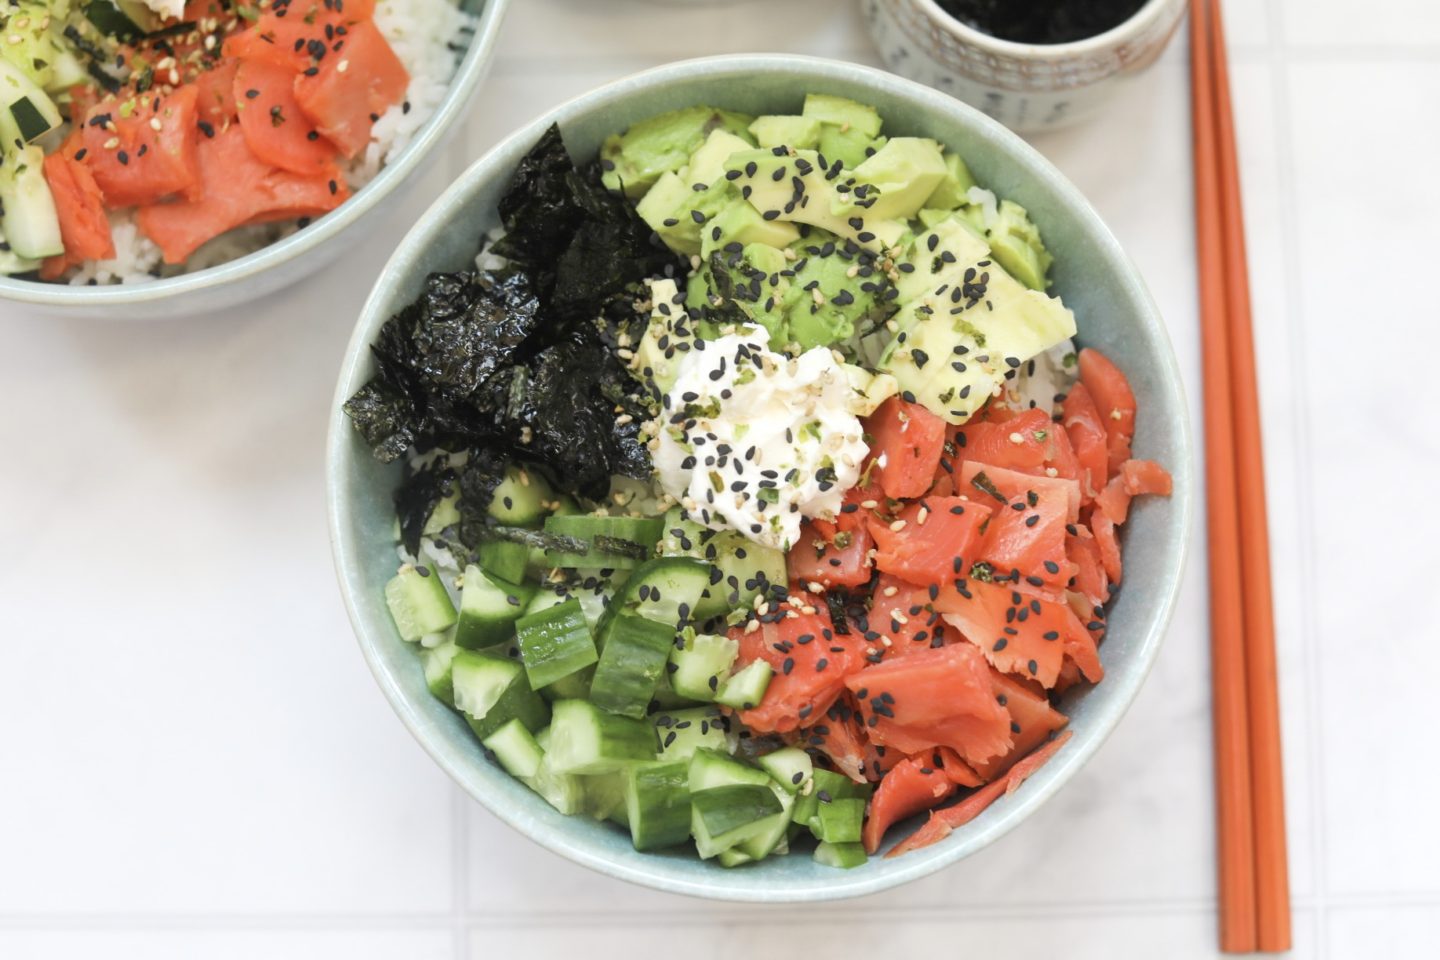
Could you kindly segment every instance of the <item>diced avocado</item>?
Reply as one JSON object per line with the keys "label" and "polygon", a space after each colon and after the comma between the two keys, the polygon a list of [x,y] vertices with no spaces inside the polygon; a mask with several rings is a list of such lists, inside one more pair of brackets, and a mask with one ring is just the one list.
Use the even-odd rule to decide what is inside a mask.
{"label": "diced avocado", "polygon": [[998,210],[999,216],[990,229],[988,239],[996,260],[1015,278],[1034,290],[1044,290],[1048,285],[1046,274],[1053,260],[1042,241],[1037,227],[1031,222],[1025,209],[1011,200],[1000,201]]}
{"label": "diced avocado", "polygon": [[830,95],[813,93],[806,96],[802,112],[803,117],[812,119],[847,130],[852,129],[867,137],[874,138],[880,133],[882,122],[878,112],[875,108],[848,99]]}
{"label": "diced avocado", "polygon": [[900,221],[850,211],[850,200],[836,191],[835,184],[820,167],[816,151],[800,150],[791,155],[778,156],[770,150],[754,150],[732,154],[726,164],[728,171],[740,171],[733,183],[765,219],[793,221],[822,228],[871,250],[894,245],[906,232],[906,225]]}
{"label": "diced avocado", "polygon": [[[782,274],[790,266],[784,254],[777,248],[758,243],[744,246],[738,251],[712,251],[704,266],[691,277],[687,298],[693,294],[699,304],[718,312],[716,319],[727,320],[747,319],[764,326],[777,343],[788,339],[783,298],[792,281]],[[744,317],[732,316],[736,307]]]}
{"label": "diced avocado", "polygon": [[760,148],[772,148],[778,146],[786,146],[798,149],[808,149],[818,147],[822,126],[821,121],[812,117],[788,116],[761,116],[751,124],[749,131]]}
{"label": "diced avocado", "polygon": [[989,255],[989,246],[957,215],[951,215],[916,237],[900,261],[900,274],[895,286],[899,292],[897,299],[903,306],[945,286],[945,295],[951,295],[955,281],[963,281],[964,271]]}
{"label": "diced avocado", "polygon": [[858,417],[866,417],[873,413],[885,400],[899,392],[898,383],[892,375],[883,373],[874,374],[862,367],[847,363],[841,365],[849,381],[853,392],[847,404],[848,411]]}
{"label": "diced avocado", "polygon": [[933,140],[910,137],[896,137],[891,139],[873,155],[854,168],[851,196],[856,198],[855,211],[869,217],[905,220],[913,216],[949,173],[939,145]]}
{"label": "diced avocado", "polygon": [[736,112],[701,106],[696,106],[661,114],[636,123],[623,134],[609,137],[601,148],[604,186],[612,190],[622,190],[631,198],[639,197],[652,187],[664,173],[678,171],[690,161],[691,154],[702,144],[713,130],[724,129],[750,142],[748,128],[753,118]]}
{"label": "diced avocado", "polygon": [[744,245],[762,244],[779,249],[789,246],[799,238],[799,231],[793,223],[778,219],[768,221],[748,202],[731,192],[731,199],[709,223],[701,238],[701,257],[708,259],[713,250],[722,248],[735,241]]}
{"label": "diced avocado", "polygon": [[751,142],[723,129],[716,129],[711,132],[701,146],[696,149],[682,173],[685,181],[692,189],[698,184],[711,185],[725,174],[725,162],[731,154],[752,149]]}
{"label": "diced avocado", "polygon": [[954,210],[966,205],[968,201],[967,193],[971,186],[976,186],[975,181],[963,159],[957,152],[946,153],[944,158],[948,174],[925,201],[924,207],[942,210]]}
{"label": "diced avocado", "polygon": [[[905,305],[895,319],[900,330],[880,364],[881,369],[894,375],[900,387],[933,412],[952,423],[964,423],[1022,363],[1076,333],[1073,315],[1060,300],[1023,286],[994,261],[984,260],[964,268],[944,293],[929,292]],[[956,282],[962,285],[959,301],[950,298]],[[976,271],[972,282],[963,281],[964,271],[972,268]]]}
{"label": "diced avocado", "polygon": [[690,203],[694,192],[677,173],[668,170],[658,178],[636,205],[636,211],[670,248],[679,252],[696,254],[700,253],[699,226],[683,208]]}
{"label": "diced avocado", "polygon": [[826,346],[847,340],[855,333],[862,317],[875,308],[874,285],[850,274],[859,264],[852,248],[847,252],[845,242],[823,231],[817,230],[794,246],[794,274],[783,300],[790,339],[807,349],[816,346]]}
{"label": "diced avocado", "polygon": [[668,278],[650,281],[652,306],[651,319],[636,350],[635,370],[643,376],[649,377],[659,391],[666,392],[674,385],[678,362],[684,353],[676,351],[675,343],[688,343],[693,339],[683,306],[674,303],[678,293],[676,281]]}
{"label": "diced avocado", "polygon": [[825,157],[830,164],[840,163],[843,168],[852,170],[863,162],[884,144],[884,138],[872,139],[853,129],[843,131],[835,126],[823,125],[818,148],[820,155]]}

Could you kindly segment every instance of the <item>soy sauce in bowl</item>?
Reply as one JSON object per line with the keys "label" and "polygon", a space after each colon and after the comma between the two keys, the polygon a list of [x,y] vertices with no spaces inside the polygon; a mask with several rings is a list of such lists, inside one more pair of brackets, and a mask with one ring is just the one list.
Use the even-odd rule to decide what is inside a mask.
{"label": "soy sauce in bowl", "polygon": [[938,0],[940,7],[965,24],[1001,40],[1032,44],[1058,44],[1082,40],[1105,32],[1125,22],[1145,5],[1146,0],[1028,0],[1024,3],[1013,0]]}

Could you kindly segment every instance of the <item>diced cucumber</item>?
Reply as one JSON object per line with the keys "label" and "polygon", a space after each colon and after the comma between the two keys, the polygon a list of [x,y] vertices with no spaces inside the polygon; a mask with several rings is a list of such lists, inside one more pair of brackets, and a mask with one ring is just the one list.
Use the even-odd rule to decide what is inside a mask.
{"label": "diced cucumber", "polygon": [[590,700],[602,709],[625,717],[640,718],[645,715],[666,665],[675,635],[674,627],[630,614],[620,614],[609,625],[591,686]]}
{"label": "diced cucumber", "polygon": [[523,779],[536,776],[543,758],[543,752],[529,729],[517,718],[505,723],[482,741],[483,746],[492,752],[505,770],[516,778]]}
{"label": "diced cucumber", "polygon": [[780,810],[756,825],[752,836],[740,842],[738,848],[755,860],[760,860],[776,851],[786,840],[786,835],[791,822],[792,811],[795,804],[795,798],[788,793],[778,784],[771,782],[770,787],[780,804]]}
{"label": "diced cucumber", "polygon": [[774,816],[782,812],[782,804],[769,785],[732,784],[691,793],[692,810],[691,829],[700,856],[704,859],[714,857],[723,850],[738,846],[767,830]]}
{"label": "diced cucumber", "polygon": [[422,530],[423,536],[432,537],[439,534],[447,528],[458,524],[461,518],[458,507],[459,496],[457,492],[443,498],[435,505]]}
{"label": "diced cucumber", "polygon": [[[0,38],[0,106],[10,106],[15,100],[15,85],[7,81],[12,73],[26,81],[30,88],[18,95],[35,100],[34,106],[53,118],[48,128],[59,126],[60,116],[43,92],[45,88],[54,88],[55,76],[53,66],[61,48],[51,27],[52,15],[43,3],[21,3],[11,12],[0,6],[0,16],[7,12],[9,17],[0,21],[4,36]],[[14,141],[6,139],[7,146]],[[33,96],[40,93],[38,100]]]}
{"label": "diced cucumber", "polygon": [[704,748],[726,753],[733,753],[736,738],[731,731],[731,721],[712,705],[678,710],[662,710],[649,716],[659,737],[661,759],[690,761],[697,749]]}
{"label": "diced cucumber", "polygon": [[758,758],[758,763],[788,794],[798,794],[806,791],[806,786],[813,778],[814,767],[810,755],[798,747],[786,747]]}
{"label": "diced cucumber", "polygon": [[526,778],[523,782],[543,798],[560,813],[567,816],[579,813],[584,808],[586,797],[584,780],[576,775],[558,772],[554,769],[549,750],[551,745],[550,728],[547,727],[536,734],[536,741],[544,753],[539,769],[534,777]]}
{"label": "diced cucumber", "polygon": [[691,619],[698,601],[709,582],[709,567],[696,559],[671,557],[650,561],[635,570],[627,581],[618,598],[622,607],[648,619],[667,624],[678,626]]}
{"label": "diced cucumber", "polygon": [[849,869],[863,865],[869,860],[862,843],[857,842],[841,843],[831,843],[823,841],[817,845],[813,855],[814,861],[823,865],[843,869]]}
{"label": "diced cucumber", "polygon": [[0,230],[0,276],[11,275],[31,272],[40,269],[41,261],[28,259],[20,256],[13,251],[5,240],[3,230]]}
{"label": "diced cucumber", "polygon": [[826,799],[857,799],[868,800],[873,789],[869,783],[857,783],[841,773],[816,767],[812,775],[815,793],[822,801]]}
{"label": "diced cucumber", "polygon": [[628,826],[628,817],[626,807],[626,770],[622,769],[609,773],[579,777],[584,791],[584,811],[596,820],[604,821],[608,820],[624,826]]}
{"label": "diced cucumber", "polygon": [[583,553],[546,552],[546,562],[558,567],[594,567],[618,569],[634,569],[650,557],[661,533],[663,522],[657,518],[639,518],[624,516],[601,516],[577,514],[548,516],[544,525],[546,532],[571,537],[584,542],[589,548]]}
{"label": "diced cucumber", "polygon": [[124,43],[130,43],[159,28],[161,22],[155,13],[138,0],[86,0],[83,9],[85,17],[103,34]]}
{"label": "diced cucumber", "polygon": [[695,706],[700,702],[690,697],[683,696],[674,690],[670,680],[672,664],[667,664],[666,669],[662,672],[650,705],[652,710],[678,709]]}
{"label": "diced cucumber", "polygon": [[809,830],[814,819],[818,813],[819,799],[816,791],[812,789],[809,793],[802,793],[796,796],[796,801],[791,812],[791,832],[805,832]]}
{"label": "diced cucumber", "polygon": [[771,780],[768,774],[724,753],[709,748],[697,748],[691,757],[688,774],[688,786],[692,793],[701,792],[719,787],[739,785],[769,787]]}
{"label": "diced cucumber", "polygon": [[811,822],[812,831],[819,840],[832,843],[860,842],[866,804],[866,800],[857,798],[833,799],[827,802],[822,798],[815,817]]}
{"label": "diced cucumber", "polygon": [[451,662],[452,682],[455,706],[465,715],[472,729],[483,740],[505,723],[518,718],[531,730],[538,730],[549,718],[549,705],[531,690],[525,676],[524,668],[517,662],[488,654],[460,649]]}
{"label": "diced cucumber", "polygon": [[741,866],[753,862],[753,858],[736,847],[720,850],[716,857],[717,862],[723,867],[730,868]]}
{"label": "diced cucumber", "polygon": [[583,700],[561,700],[554,703],[549,756],[556,771],[566,773],[595,774],[615,771],[635,762],[655,760],[658,746],[654,728],[647,721],[610,714]]}
{"label": "diced cucumber", "polygon": [[437,572],[429,568],[406,565],[387,584],[384,591],[386,602],[393,620],[402,639],[411,642],[419,641],[422,636],[442,632],[457,622],[456,609]]}
{"label": "diced cucumber", "polygon": [[520,526],[539,527],[546,513],[545,504],[554,496],[547,482],[537,474],[521,466],[509,465],[496,488],[488,511],[489,515],[502,524]]}
{"label": "diced cucumber", "polygon": [[695,619],[706,619],[749,604],[759,595],[787,582],[786,556],[780,551],[756,544],[737,532],[710,530],[686,519],[679,507],[671,508],[664,519],[665,535],[660,544],[662,555],[672,557],[691,557],[708,563],[708,582],[695,606]]}
{"label": "diced cucumber", "polygon": [[477,550],[478,565],[489,575],[502,581],[517,584],[524,582],[526,576],[529,553],[529,549],[525,544],[504,540],[488,540],[481,543]]}
{"label": "diced cucumber", "polygon": [[452,677],[452,661],[460,649],[453,639],[434,647],[420,649],[420,658],[427,686],[434,697],[453,707],[454,699]]}
{"label": "diced cucumber", "polygon": [[539,691],[546,699],[552,701],[570,699],[588,699],[595,671],[593,665],[561,678]]}
{"label": "diced cucumber", "polygon": [[[0,227],[13,252],[20,257],[31,260],[39,260],[62,254],[64,250],[55,203],[43,171],[44,154],[40,147],[32,145],[19,149],[6,149],[0,156],[0,207],[3,211]],[[0,118],[9,117],[8,110],[0,111]],[[6,143],[12,143],[14,139],[6,132]]]}
{"label": "diced cucumber", "polygon": [[680,844],[689,839],[692,813],[688,782],[688,764],[682,761],[637,764],[627,772],[625,797],[628,823],[635,849],[643,851],[659,849]]}
{"label": "diced cucumber", "polygon": [[564,603],[571,597],[552,587],[542,587],[535,592],[525,610],[525,615],[530,616]]}
{"label": "diced cucumber", "polygon": [[715,698],[717,702],[738,710],[750,709],[761,703],[773,673],[773,669],[767,661],[757,659],[738,671],[722,683],[719,691]]}
{"label": "diced cucumber", "polygon": [[698,634],[686,640],[684,646],[673,649],[669,657],[674,668],[670,675],[670,683],[676,693],[694,700],[713,701],[717,696],[721,683],[730,676],[732,666],[738,655],[739,645],[737,641],[721,635]]}
{"label": "diced cucumber", "polygon": [[535,590],[534,585],[524,584],[518,585],[501,581],[486,574],[479,566],[473,564],[465,567],[460,608],[456,631],[456,641],[462,648],[474,650],[489,648],[505,643],[514,637],[515,622],[522,617]]}
{"label": "diced cucumber", "polygon": [[531,686],[537,689],[552,684],[597,662],[595,646],[578,599],[570,599],[561,604],[533,614],[527,614],[516,621],[517,643]]}

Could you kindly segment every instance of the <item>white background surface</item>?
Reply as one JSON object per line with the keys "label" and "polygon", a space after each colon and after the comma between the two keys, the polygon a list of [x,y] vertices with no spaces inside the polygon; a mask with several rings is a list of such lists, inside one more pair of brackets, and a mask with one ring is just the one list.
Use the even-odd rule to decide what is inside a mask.
{"label": "white background surface", "polygon": [[[776,49],[875,62],[853,2],[781,0],[739,8],[744,18],[624,0],[517,0],[467,130],[389,223],[308,284],[242,309],[176,322],[114,326],[41,317],[0,303],[0,958],[230,958],[634,957],[660,953],[709,958],[847,952],[1016,958],[1197,958],[1215,956],[1215,900],[1203,553],[1197,554],[1169,643],[1135,708],[1094,762],[1030,822],[978,856],[917,884],[866,900],[802,910],[708,905],[610,882],[532,846],[457,792],[395,720],[359,657],[334,585],[325,533],[321,443],[335,374],[354,316],[398,236],[467,162],[538,111],[634,69],[701,54]],[[1383,368],[1440,352],[1440,327],[1430,287],[1440,206],[1435,103],[1440,102],[1440,15],[1427,0],[1230,0],[1229,17],[1253,270],[1275,554],[1297,957],[1431,959],[1440,949],[1440,833],[1431,725],[1437,624],[1420,606],[1434,589],[1437,506],[1408,495],[1434,486],[1439,457],[1427,375],[1374,378]],[[1096,124],[1036,142],[1092,199],[1139,264],[1165,312],[1198,409],[1186,57],[1184,38]]]}

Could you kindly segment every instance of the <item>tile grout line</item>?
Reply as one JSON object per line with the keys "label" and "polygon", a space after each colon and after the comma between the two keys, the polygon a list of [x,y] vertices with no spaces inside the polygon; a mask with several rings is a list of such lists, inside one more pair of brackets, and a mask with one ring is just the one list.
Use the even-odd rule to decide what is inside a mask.
{"label": "tile grout line", "polygon": [[[1288,73],[1290,60],[1284,39],[1284,15],[1277,0],[1271,0],[1267,7],[1267,25],[1270,32],[1272,105],[1279,133],[1276,139],[1278,167],[1284,185],[1280,193],[1287,326],[1293,336],[1303,331],[1302,284],[1299,243],[1298,202],[1293,171],[1296,156],[1294,122]],[[1311,816],[1309,836],[1313,891],[1312,931],[1317,960],[1325,960],[1328,954],[1326,918],[1328,903],[1324,785],[1323,715],[1320,706],[1321,663],[1310,647],[1317,642],[1318,612],[1312,597],[1301,605],[1301,648],[1306,670],[1305,712],[1309,726],[1306,747],[1310,764],[1309,805]],[[1306,404],[1310,395],[1306,351],[1297,349],[1290,356],[1296,399],[1294,463],[1297,485],[1294,507],[1300,541],[1301,582],[1314,582],[1313,526],[1308,521],[1314,518],[1311,462],[1313,432]]]}

